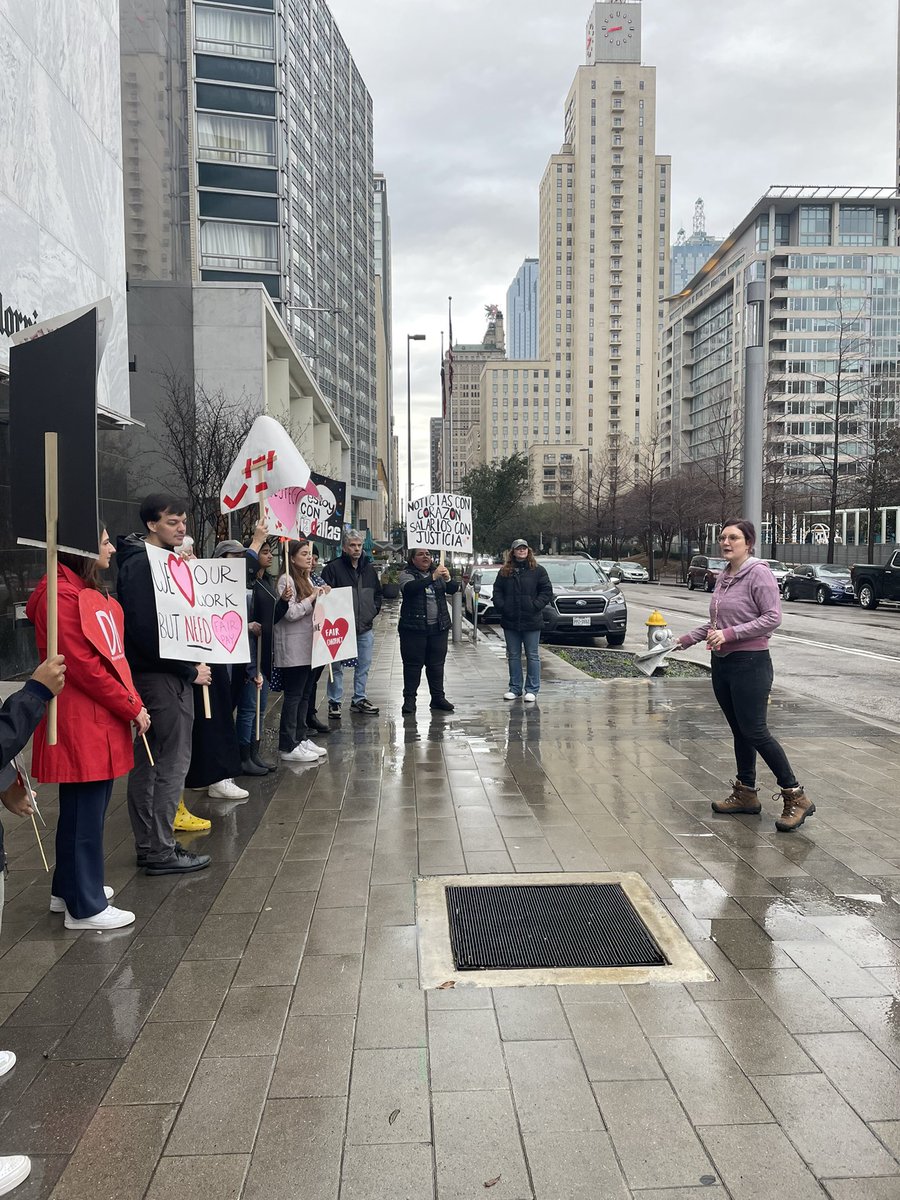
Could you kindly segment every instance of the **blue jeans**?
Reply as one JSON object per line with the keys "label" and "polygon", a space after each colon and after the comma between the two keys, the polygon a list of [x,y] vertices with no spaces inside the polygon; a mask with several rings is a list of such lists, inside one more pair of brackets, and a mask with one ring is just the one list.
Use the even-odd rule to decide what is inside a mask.
{"label": "blue jeans", "polygon": [[[239,746],[245,746],[250,745],[257,740],[256,727],[256,702],[257,688],[255,682],[251,679],[247,679],[242,688],[239,699],[236,717],[236,729]],[[266,709],[269,690],[268,680],[263,675],[263,683],[260,695],[260,724],[262,732],[262,722]]]}
{"label": "blue jeans", "polygon": [[[374,639],[374,630],[357,634],[357,659],[354,671],[354,679],[353,702],[360,701],[366,698],[366,686],[373,655]],[[333,676],[327,687],[327,697],[329,703],[341,704],[343,696],[343,677],[344,667],[342,663],[338,662],[333,664],[332,670]]]}
{"label": "blue jeans", "polygon": [[535,630],[521,632],[509,629],[504,629],[509,669],[509,690],[517,695],[523,695],[522,657],[523,648],[526,656],[527,672],[525,682],[525,691],[536,695],[540,688],[540,665],[539,648],[541,630]]}

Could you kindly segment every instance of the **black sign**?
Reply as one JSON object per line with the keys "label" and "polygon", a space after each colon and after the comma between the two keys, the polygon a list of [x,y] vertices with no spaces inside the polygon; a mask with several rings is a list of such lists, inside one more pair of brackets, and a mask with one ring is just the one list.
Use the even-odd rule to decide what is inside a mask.
{"label": "black sign", "polygon": [[[325,502],[320,509],[322,517],[317,523],[317,530],[313,536],[326,543],[340,544],[343,536],[344,513],[346,504],[346,483],[331,478],[312,471],[311,478],[318,488],[324,489],[321,499]],[[332,498],[334,502],[333,507],[331,502]]]}
{"label": "black sign", "polygon": [[97,390],[98,357],[96,308],[55,330],[10,348],[10,476],[13,531],[20,543],[42,545],[46,544],[44,432],[58,432],[58,479],[59,513],[57,534],[59,549],[96,555],[98,548]]}

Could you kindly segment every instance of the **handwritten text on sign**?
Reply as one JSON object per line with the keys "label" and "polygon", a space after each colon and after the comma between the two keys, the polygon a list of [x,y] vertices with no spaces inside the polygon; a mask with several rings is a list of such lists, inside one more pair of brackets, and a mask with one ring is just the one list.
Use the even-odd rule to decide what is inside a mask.
{"label": "handwritten text on sign", "polygon": [[423,548],[471,553],[473,548],[472,533],[472,497],[448,493],[436,493],[414,499],[409,505],[407,519],[407,543],[410,548]]}
{"label": "handwritten text on sign", "polygon": [[154,590],[159,630],[160,657],[196,663],[246,663],[250,661],[247,627],[246,584],[246,562],[238,559],[183,559],[176,553],[147,544]]}
{"label": "handwritten text on sign", "polygon": [[327,594],[319,597],[315,606],[313,619],[312,668],[357,657],[356,630],[352,595],[353,589],[349,587],[334,588]]}

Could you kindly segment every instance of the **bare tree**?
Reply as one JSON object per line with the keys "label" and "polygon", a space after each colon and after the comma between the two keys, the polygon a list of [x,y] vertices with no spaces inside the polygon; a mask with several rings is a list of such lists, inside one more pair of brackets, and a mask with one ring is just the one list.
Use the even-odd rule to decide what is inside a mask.
{"label": "bare tree", "polygon": [[627,508],[637,536],[648,556],[648,570],[651,581],[655,578],[654,552],[660,529],[660,506],[664,495],[665,471],[663,464],[661,435],[655,431],[640,444],[635,469],[635,484],[626,497]]}
{"label": "bare tree", "polygon": [[892,396],[884,398],[880,384],[870,385],[865,399],[861,400],[857,409],[859,443],[862,453],[856,477],[855,501],[867,510],[867,561],[873,561],[876,536],[876,516],[879,508],[900,501],[900,425],[897,420],[897,400]]}
{"label": "bare tree", "polygon": [[731,387],[723,387],[716,390],[711,397],[708,412],[704,414],[704,441],[692,458],[699,475],[705,482],[707,498],[714,503],[713,519],[720,524],[732,516],[740,498],[743,461],[743,427],[735,412]]}
{"label": "bare tree", "polygon": [[209,536],[215,539],[224,527],[220,511],[220,491],[257,414],[245,395],[238,399],[227,396],[222,389],[209,394],[202,385],[186,379],[177,372],[161,373],[163,396],[158,412],[157,421],[149,431],[159,456],[170,472],[173,490],[179,491],[187,503],[191,532],[199,548],[205,546]]}

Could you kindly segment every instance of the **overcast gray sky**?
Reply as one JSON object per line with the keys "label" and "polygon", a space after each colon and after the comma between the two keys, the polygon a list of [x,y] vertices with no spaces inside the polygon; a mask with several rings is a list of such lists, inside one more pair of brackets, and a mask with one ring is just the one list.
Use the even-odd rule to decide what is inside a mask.
{"label": "overcast gray sky", "polygon": [[[428,485],[428,419],[439,413],[440,332],[447,329],[447,295],[452,295],[455,340],[481,341],[486,303],[505,305],[506,290],[523,258],[537,253],[538,186],[549,155],[558,151],[562,138],[563,102],[577,66],[584,61],[584,32],[590,0],[367,0],[330,0],[333,12],[374,100],[375,166],[387,176],[392,224],[395,422],[400,439],[401,481],[406,475],[406,333],[426,333],[427,342],[412,344],[413,485]],[[658,67],[658,151],[673,157],[673,230],[691,225],[695,198],[705,198],[708,230],[723,237],[771,184],[892,185],[894,177],[898,0],[643,0],[643,62]]]}

